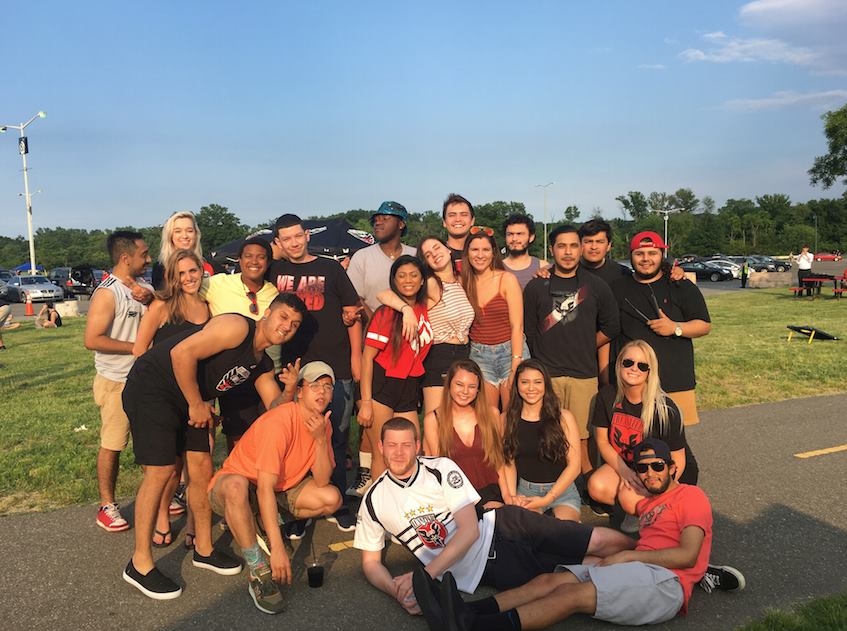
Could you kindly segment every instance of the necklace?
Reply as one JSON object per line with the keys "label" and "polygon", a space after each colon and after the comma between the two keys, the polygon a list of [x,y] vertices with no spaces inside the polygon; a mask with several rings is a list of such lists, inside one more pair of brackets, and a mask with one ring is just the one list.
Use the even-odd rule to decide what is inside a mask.
{"label": "necklace", "polygon": [[402,253],[402,244],[398,244],[392,253],[387,253],[380,243],[380,247],[384,253],[389,259],[394,260]]}

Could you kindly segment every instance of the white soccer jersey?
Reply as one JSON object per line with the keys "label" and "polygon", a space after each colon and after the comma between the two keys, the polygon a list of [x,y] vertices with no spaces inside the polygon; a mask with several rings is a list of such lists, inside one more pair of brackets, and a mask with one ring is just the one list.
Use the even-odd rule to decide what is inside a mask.
{"label": "white soccer jersey", "polygon": [[[386,472],[377,479],[361,501],[354,541],[355,548],[370,551],[380,551],[385,547],[385,532],[391,533],[425,565],[432,561],[447,544],[456,528],[453,514],[464,506],[477,504],[480,497],[457,464],[448,458],[438,457],[431,458],[421,457],[418,461],[418,469],[407,482],[401,482]],[[495,524],[494,511],[488,511],[479,522],[480,536],[463,557],[450,568],[459,589],[472,594],[480,582],[487,561]]]}

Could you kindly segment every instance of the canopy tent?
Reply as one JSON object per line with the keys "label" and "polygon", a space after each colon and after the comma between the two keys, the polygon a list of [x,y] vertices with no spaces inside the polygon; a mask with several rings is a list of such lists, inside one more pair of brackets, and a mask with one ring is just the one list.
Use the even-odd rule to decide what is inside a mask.
{"label": "canopy tent", "polygon": [[[352,255],[356,251],[376,242],[370,233],[355,229],[346,219],[339,219],[323,220],[303,220],[303,227],[310,232],[309,252],[315,255],[339,258]],[[210,252],[210,260],[214,263],[236,262],[239,248],[244,239],[237,239],[222,245]],[[250,234],[247,238],[258,237],[270,243],[274,235],[271,229],[266,229]]]}
{"label": "canopy tent", "polygon": [[[27,261],[27,262],[21,264],[11,269],[17,273],[29,271],[32,269],[31,262]],[[44,265],[38,264],[36,266],[36,270],[41,272],[45,271]]]}

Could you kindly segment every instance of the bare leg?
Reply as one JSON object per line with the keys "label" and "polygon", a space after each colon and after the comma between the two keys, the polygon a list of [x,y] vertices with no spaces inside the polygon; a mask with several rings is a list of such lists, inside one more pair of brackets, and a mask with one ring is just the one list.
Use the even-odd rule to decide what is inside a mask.
{"label": "bare leg", "polygon": [[113,503],[115,499],[115,490],[119,467],[119,462],[120,452],[100,447],[97,458],[97,469],[98,485],[101,505]]}
{"label": "bare leg", "polygon": [[553,507],[553,514],[557,519],[571,521],[580,522],[581,515],[579,511],[570,506],[564,505]]}
{"label": "bare leg", "polygon": [[224,516],[236,542],[242,549],[251,547],[256,544],[257,536],[252,510],[249,504],[248,493],[249,484],[246,478],[232,474],[223,477],[216,484],[214,492],[224,505]]}
{"label": "bare leg", "polygon": [[[170,530],[170,518],[169,507],[179,481],[179,472],[180,466],[176,465],[172,476],[168,481],[163,491],[159,505],[155,527],[155,531],[168,533]],[[165,538],[161,535],[155,535],[155,536],[163,540],[156,543],[166,543]]]}
{"label": "bare leg", "polygon": [[174,465],[156,466],[143,466],[144,474],[135,500],[135,547],[132,559],[134,567],[142,574],[147,574],[154,566],[151,541],[159,503],[164,489],[170,477],[174,471]]}
{"label": "bare leg", "polygon": [[324,487],[318,487],[313,480],[309,480],[304,486],[297,498],[294,508],[296,513],[295,518],[302,519],[331,515],[339,509],[342,503],[342,499],[337,488],[331,484]]}
{"label": "bare leg", "polygon": [[440,404],[444,388],[439,386],[429,386],[423,388],[423,405],[424,415],[436,409]]}
{"label": "bare leg", "polygon": [[581,451],[580,455],[581,459],[581,470],[583,474],[590,472],[593,468],[590,458],[588,442],[588,439],[580,439],[580,447]]}
{"label": "bare leg", "polygon": [[615,470],[609,464],[603,464],[595,470],[588,480],[588,487],[589,495],[595,500],[602,503],[610,505],[614,504],[620,482],[620,478]]}
{"label": "bare leg", "polygon": [[495,595],[498,604],[501,612],[507,611],[538,600],[547,596],[557,589],[560,585],[568,583],[572,584],[578,582],[576,576],[570,572],[550,573],[539,575],[527,583],[519,587],[501,592]]}
{"label": "bare leg", "polygon": [[[386,421],[395,416],[393,409],[376,401],[372,401],[373,415],[373,419],[371,427],[367,429],[367,434],[372,445],[378,443],[382,427]],[[376,480],[386,468],[383,459],[379,454],[375,454],[372,460],[371,469],[371,479]]]}
{"label": "bare leg", "polygon": [[586,556],[595,556],[604,558],[619,551],[633,549],[637,543],[633,539],[625,534],[609,528],[603,527],[595,527],[592,532],[586,554]]}
{"label": "bare leg", "polygon": [[596,610],[596,590],[592,582],[588,581],[583,583],[565,583],[560,585],[550,594],[540,599],[517,608],[523,630],[527,631],[535,629],[544,629],[559,621],[566,619],[575,613],[594,614]]}
{"label": "bare leg", "polygon": [[212,474],[212,461],[211,454],[206,452],[186,451],[185,456],[185,464],[188,469],[188,476],[187,499],[189,507],[194,517],[195,549],[201,556],[207,556],[211,554],[213,549],[211,535],[211,510],[207,490]]}
{"label": "bare leg", "polygon": [[486,397],[488,401],[489,405],[496,407],[499,405],[500,397],[501,395],[499,387],[487,381],[484,381],[484,386]]}

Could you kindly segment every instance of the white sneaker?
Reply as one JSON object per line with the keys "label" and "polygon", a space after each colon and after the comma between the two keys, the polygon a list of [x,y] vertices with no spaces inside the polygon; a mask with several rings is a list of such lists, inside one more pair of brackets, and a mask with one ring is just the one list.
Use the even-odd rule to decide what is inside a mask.
{"label": "white sneaker", "polygon": [[351,486],[346,490],[345,495],[362,498],[372,484],[370,469],[361,467],[358,470],[357,478]]}

